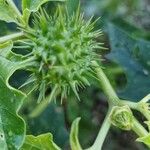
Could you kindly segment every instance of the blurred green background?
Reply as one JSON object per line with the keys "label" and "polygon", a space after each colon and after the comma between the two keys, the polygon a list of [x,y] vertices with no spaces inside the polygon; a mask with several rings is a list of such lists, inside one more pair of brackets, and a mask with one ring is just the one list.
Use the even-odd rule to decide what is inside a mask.
{"label": "blurred green background", "polygon": [[[103,28],[103,36],[96,40],[103,42],[105,47],[110,48],[107,50],[103,50],[100,54],[103,59],[102,64],[104,70],[118,94],[123,99],[128,99],[132,101],[137,101],[144,97],[150,90],[150,16],[150,1],[148,0],[80,0],[81,6],[81,10],[85,15],[85,20],[93,16],[95,18],[101,17],[97,22],[95,29]],[[36,95],[32,95],[26,100],[24,105],[20,112],[24,117],[28,124],[27,129],[27,133],[37,135],[42,133],[51,132],[54,137],[54,141],[65,150],[69,150],[69,134],[72,121],[79,116],[81,117],[79,137],[82,145],[85,148],[89,147],[94,141],[107,111],[107,99],[101,90],[100,87],[96,81],[91,81],[91,86],[80,90],[81,101],[77,100],[74,95],[70,95],[61,105],[59,101],[58,102],[47,105],[45,103],[37,104],[35,99]],[[147,150],[142,144],[135,142],[136,136],[133,132],[125,132],[112,127],[104,143],[103,150]],[[23,71],[18,71],[13,76],[9,82],[15,87],[19,87],[26,79],[29,74]],[[0,36],[12,32],[17,28],[14,24],[6,24],[1,21],[0,24]],[[79,0],[71,0],[67,2],[67,4],[70,14],[74,12],[78,6]],[[57,3],[55,2],[49,2],[43,6],[51,13],[55,10]],[[21,7],[20,0],[16,0],[17,7]],[[135,112],[139,117],[139,119],[144,120],[137,112]],[[41,110],[45,107],[44,111]]]}

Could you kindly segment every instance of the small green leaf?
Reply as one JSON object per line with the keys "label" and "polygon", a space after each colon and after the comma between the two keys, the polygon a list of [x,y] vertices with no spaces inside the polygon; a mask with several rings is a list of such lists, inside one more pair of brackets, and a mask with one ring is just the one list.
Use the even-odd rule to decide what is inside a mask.
{"label": "small green leaf", "polygon": [[18,17],[16,13],[17,12],[13,12],[15,11],[11,8],[10,7],[8,3],[7,4],[6,0],[0,0],[0,20],[2,20],[8,22],[17,22],[17,17]]}
{"label": "small green leaf", "polygon": [[78,137],[78,132],[79,128],[78,130],[79,126],[78,128],[79,124],[80,118],[77,118],[73,123],[71,129],[70,137],[70,141],[71,149],[74,150],[82,150],[82,149],[79,142]]}
{"label": "small green leaf", "polygon": [[137,139],[136,141],[141,142],[149,146],[150,146],[150,134],[148,134],[148,135]]}
{"label": "small green leaf", "polygon": [[37,11],[41,5],[49,1],[66,1],[64,0],[23,0],[22,3],[22,10],[25,10],[26,8],[33,12]]}
{"label": "small green leaf", "polygon": [[48,133],[47,134],[43,134],[36,137],[31,135],[26,136],[25,142],[21,149],[22,150],[30,150],[28,149],[33,150],[61,150],[53,141],[53,139],[52,134]]}

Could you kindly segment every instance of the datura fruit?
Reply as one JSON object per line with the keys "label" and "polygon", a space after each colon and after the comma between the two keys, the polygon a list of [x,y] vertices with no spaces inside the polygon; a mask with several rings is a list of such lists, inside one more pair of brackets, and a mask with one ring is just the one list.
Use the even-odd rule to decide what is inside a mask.
{"label": "datura fruit", "polygon": [[27,68],[32,74],[30,78],[23,86],[30,83],[34,83],[34,90],[39,90],[40,92],[38,102],[45,98],[45,95],[48,90],[51,91],[49,97],[49,101],[56,98],[61,92],[61,100],[66,97],[70,90],[74,92],[79,100],[78,91],[77,93],[79,87],[83,87],[90,84],[87,78],[89,76],[95,76],[92,69],[91,65],[91,61],[96,60],[101,58],[95,53],[96,49],[101,48],[101,43],[97,42],[97,38],[101,35],[101,30],[94,31],[94,25],[96,21],[92,23],[92,18],[87,21],[84,20],[82,15],[79,10],[71,16],[68,15],[67,10],[63,10],[59,6],[58,9],[53,16],[49,16],[46,11],[41,9],[39,12],[34,15],[33,23],[34,24],[27,28],[20,28],[25,32],[29,42],[26,42],[26,45],[30,47],[30,52],[26,55],[26,59],[30,60]]}

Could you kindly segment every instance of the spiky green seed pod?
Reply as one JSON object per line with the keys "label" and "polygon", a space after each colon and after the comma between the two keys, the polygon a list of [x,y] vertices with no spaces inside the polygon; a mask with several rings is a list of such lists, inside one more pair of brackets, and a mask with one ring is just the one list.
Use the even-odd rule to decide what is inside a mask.
{"label": "spiky green seed pod", "polygon": [[54,16],[49,16],[46,12],[42,10],[34,16],[34,26],[28,30],[25,30],[30,40],[32,46],[32,50],[30,54],[29,53],[26,59],[33,58],[34,65],[32,65],[28,68],[32,73],[31,77],[26,84],[34,82],[35,86],[40,92],[39,101],[45,97],[45,94],[48,89],[51,89],[51,93],[49,97],[49,101],[54,98],[61,92],[61,98],[65,97],[71,89],[79,99],[78,92],[78,87],[83,87],[90,84],[88,81],[87,76],[92,75],[91,61],[99,59],[94,50],[101,47],[101,43],[97,42],[96,40],[101,34],[101,30],[93,31],[95,22],[92,22],[92,19],[86,22],[83,18],[83,15],[80,14],[78,9],[77,13],[72,16],[67,15],[67,12],[62,13],[62,12],[59,8]]}
{"label": "spiky green seed pod", "polygon": [[133,126],[134,118],[132,112],[128,106],[124,106],[120,107],[119,106],[115,106],[112,111],[110,115],[110,119],[112,124],[117,127],[123,130],[131,130]]}

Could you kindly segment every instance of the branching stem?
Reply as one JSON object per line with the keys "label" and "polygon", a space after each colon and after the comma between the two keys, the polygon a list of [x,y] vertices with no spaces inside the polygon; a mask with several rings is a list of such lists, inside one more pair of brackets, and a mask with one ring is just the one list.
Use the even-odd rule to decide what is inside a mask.
{"label": "branching stem", "polygon": [[110,105],[118,105],[119,103],[119,99],[116,93],[112,87],[108,79],[103,71],[99,65],[94,61],[93,60],[92,64],[95,69],[97,76],[99,80],[101,86],[105,94],[108,98],[108,101]]}
{"label": "branching stem", "polygon": [[147,104],[145,103],[140,102],[142,101],[135,103],[137,102],[133,102],[125,100],[120,100],[120,104],[121,106],[124,105],[128,105],[130,108],[138,111],[142,114],[143,114],[143,117],[144,115],[147,120],[150,120],[150,112],[149,112],[147,107],[149,106],[143,106]]}
{"label": "branching stem", "polygon": [[146,136],[148,133],[146,129],[142,126],[136,118],[134,118],[134,123],[132,124],[134,124],[132,128],[133,131],[140,137]]}
{"label": "branching stem", "polygon": [[[120,100],[115,91],[111,85],[108,79],[105,74],[101,68],[98,64],[98,63],[94,61],[92,62],[93,68],[94,68],[100,83],[101,87],[103,91],[107,97],[108,99],[109,107],[112,108],[114,106],[123,106],[128,105],[131,109],[135,109],[139,111],[141,111],[138,108],[138,103],[136,103],[124,100]],[[89,149],[87,150],[101,150],[102,145],[104,141],[108,131],[109,131],[110,125],[109,118],[109,114],[111,110],[110,108],[108,114],[106,117],[98,135],[92,147]],[[146,129],[140,124],[136,118],[134,120],[134,125],[132,129],[136,134],[140,137],[147,135],[148,135],[148,133]],[[149,113],[148,118],[150,115]]]}
{"label": "branching stem", "polygon": [[102,147],[105,139],[110,128],[111,124],[109,118],[110,113],[112,108],[109,108],[109,109],[102,125],[99,132],[97,137],[93,145],[88,149],[86,150],[101,150]]}

